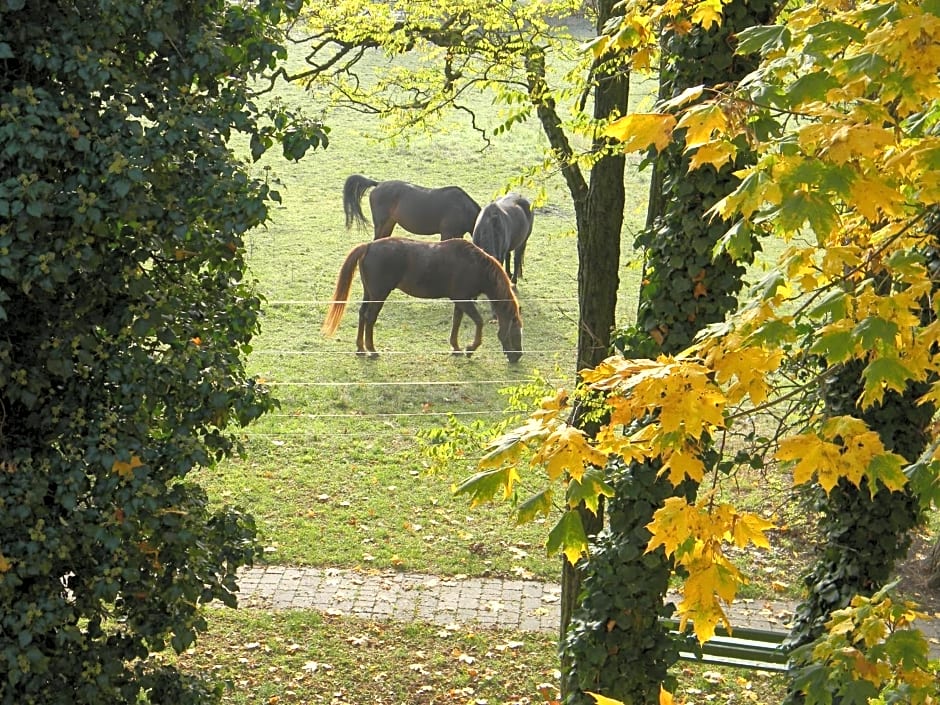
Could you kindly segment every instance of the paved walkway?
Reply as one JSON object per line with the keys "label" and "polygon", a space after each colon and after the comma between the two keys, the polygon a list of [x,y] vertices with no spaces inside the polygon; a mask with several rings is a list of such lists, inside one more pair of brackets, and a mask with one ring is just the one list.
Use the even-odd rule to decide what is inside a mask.
{"label": "paved walkway", "polygon": [[[244,571],[239,578],[241,606],[280,609],[310,609],[330,614],[350,615],[364,618],[403,621],[419,620],[443,625],[466,624],[530,631],[552,632],[558,630],[560,589],[558,584],[526,580],[460,577],[444,578],[427,575],[393,572],[368,573],[349,570],[263,566]],[[784,631],[792,616],[794,607],[793,602],[772,600],[740,600],[728,612],[733,626]],[[940,658],[940,617],[919,624],[930,642],[932,654]]]}

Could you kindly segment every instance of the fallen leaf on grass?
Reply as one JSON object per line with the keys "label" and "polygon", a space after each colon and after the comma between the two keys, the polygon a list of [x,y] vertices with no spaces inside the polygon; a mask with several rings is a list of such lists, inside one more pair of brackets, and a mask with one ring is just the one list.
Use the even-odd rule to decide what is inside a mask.
{"label": "fallen leaf on grass", "polygon": [[509,641],[505,643],[497,645],[494,647],[496,651],[502,652],[502,651],[518,649],[524,646],[524,642],[518,641]]}

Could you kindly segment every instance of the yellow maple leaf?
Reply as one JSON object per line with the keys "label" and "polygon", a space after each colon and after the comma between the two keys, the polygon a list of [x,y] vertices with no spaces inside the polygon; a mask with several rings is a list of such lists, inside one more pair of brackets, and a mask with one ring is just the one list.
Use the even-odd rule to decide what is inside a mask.
{"label": "yellow maple leaf", "polygon": [[112,466],[112,471],[118,474],[125,479],[131,479],[135,468],[145,465],[137,455],[132,455],[129,462],[115,460]]}
{"label": "yellow maple leaf", "polygon": [[895,144],[895,135],[892,129],[870,124],[844,124],[834,130],[828,148],[828,157],[837,164],[843,164],[858,156],[874,156],[889,145]]}
{"label": "yellow maple leaf", "polygon": [[727,116],[721,106],[714,103],[706,103],[691,108],[684,113],[677,123],[676,129],[684,128],[686,131],[684,137],[686,149],[690,149],[710,144],[716,132],[720,134],[727,131],[728,125]]}
{"label": "yellow maple leaf", "polygon": [[661,385],[650,385],[651,405],[660,407],[660,424],[664,432],[669,433],[677,431],[683,428],[688,435],[696,439],[700,438],[706,430],[724,427],[724,410],[727,400],[719,388],[713,384],[703,368],[682,370],[676,375]]}
{"label": "yellow maple leaf", "polygon": [[691,618],[696,637],[701,644],[713,637],[719,622],[730,630],[731,626],[720,600],[731,602],[740,583],[740,576],[732,566],[709,560],[702,560],[700,565],[696,565],[699,561],[684,564],[689,574],[683,589],[683,598],[677,606],[677,612],[680,616],[680,622],[683,627]]}
{"label": "yellow maple leaf", "polygon": [[837,482],[839,475],[840,453],[841,449],[839,445],[826,441],[815,434],[809,433],[786,438],[781,442],[775,457],[783,461],[793,460],[797,461],[793,471],[793,484],[798,485],[808,483],[815,476],[820,484],[828,493]]}
{"label": "yellow maple leaf", "polygon": [[882,179],[868,178],[859,178],[853,184],[850,191],[849,205],[854,207],[868,220],[874,222],[880,218],[882,213],[889,217],[893,217],[901,214],[905,203],[903,195],[896,189],[890,186]]}
{"label": "yellow maple leaf", "polygon": [[632,113],[614,121],[604,130],[604,134],[621,142],[625,151],[634,151],[645,150],[651,143],[659,152],[670,143],[676,123],[675,117],[667,113]]}
{"label": "yellow maple leaf", "polygon": [[12,566],[11,562],[0,552],[0,573],[8,572]]}
{"label": "yellow maple leaf", "polygon": [[694,170],[704,165],[709,164],[713,165],[716,169],[720,169],[725,163],[730,163],[735,157],[737,153],[737,147],[732,143],[724,140],[704,145],[696,149],[691,156],[689,166],[690,171]]}
{"label": "yellow maple leaf", "polygon": [[694,451],[690,452],[686,449],[673,451],[669,453],[661,469],[661,474],[668,474],[669,481],[676,486],[688,477],[697,482],[702,482],[705,472],[705,467],[699,456]]}
{"label": "yellow maple leaf", "polygon": [[766,377],[778,369],[783,356],[781,350],[769,350],[759,347],[741,347],[740,338],[734,337],[729,340],[730,344],[717,348],[713,348],[708,357],[709,362],[715,371],[717,380],[722,383],[737,380],[728,386],[727,395],[729,403],[737,403],[747,395],[755,405],[763,403],[767,398],[770,387]]}
{"label": "yellow maple leaf", "polygon": [[588,441],[583,431],[573,427],[565,425],[552,432],[532,459],[533,464],[543,464],[550,480],[555,481],[566,472],[579,481],[584,473],[586,466],[591,465],[602,467],[606,464],[607,456],[592,446]]}
{"label": "yellow maple leaf", "polygon": [[735,516],[732,520],[732,527],[730,533],[730,537],[736,546],[743,547],[749,542],[760,548],[771,548],[765,532],[769,530],[775,528],[774,524],[754,514],[744,513]]}
{"label": "yellow maple leaf", "polygon": [[692,21],[697,24],[701,25],[703,29],[707,30],[714,26],[720,25],[722,14],[722,4],[720,0],[704,0],[695,5],[692,14]]}
{"label": "yellow maple leaf", "polygon": [[508,431],[490,444],[487,448],[485,454],[477,464],[482,469],[497,468],[506,463],[511,464],[518,462],[524,450],[528,447],[528,443],[545,438],[551,431],[552,426],[543,420],[530,417],[522,426]]}
{"label": "yellow maple leaf", "polygon": [[661,684],[660,688],[659,701],[659,705],[674,705],[674,698],[673,694],[669,690],[664,689]]}
{"label": "yellow maple leaf", "polygon": [[597,705],[624,705],[622,701],[610,698],[591,691],[584,691],[589,695],[594,698]]}
{"label": "yellow maple leaf", "polygon": [[697,510],[683,498],[679,497],[669,497],[665,501],[663,506],[654,513],[653,520],[645,526],[652,535],[645,552],[650,552],[662,545],[668,555],[674,555],[680,545],[686,542],[692,536],[697,535]]}

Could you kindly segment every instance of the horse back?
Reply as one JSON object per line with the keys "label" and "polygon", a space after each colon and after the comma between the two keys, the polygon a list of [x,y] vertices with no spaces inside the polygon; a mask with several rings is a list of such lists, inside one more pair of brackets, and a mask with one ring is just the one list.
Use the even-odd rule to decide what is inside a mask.
{"label": "horse back", "polygon": [[404,181],[384,181],[370,193],[370,205],[374,214],[380,214],[379,220],[390,217],[404,229],[414,234],[429,235],[441,233],[460,234],[471,232],[480,207],[463,189],[457,186],[434,188],[421,187]]}
{"label": "horse back", "polygon": [[487,291],[492,273],[487,271],[493,267],[501,271],[499,264],[485,256],[470,242],[459,238],[436,242],[428,242],[399,238],[388,238],[371,242],[359,265],[364,288],[374,294],[387,293],[396,288],[409,295],[419,298],[473,299]]}

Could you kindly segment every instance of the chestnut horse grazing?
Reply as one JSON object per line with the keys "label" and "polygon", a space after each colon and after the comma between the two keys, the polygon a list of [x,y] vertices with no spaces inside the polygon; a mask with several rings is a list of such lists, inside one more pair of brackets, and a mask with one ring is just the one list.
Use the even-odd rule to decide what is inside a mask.
{"label": "chestnut horse grazing", "polygon": [[333,335],[341,320],[348,300],[353,275],[358,266],[364,293],[359,312],[357,353],[376,357],[373,335],[376,319],[390,293],[396,288],[411,296],[430,299],[449,298],[455,303],[450,341],[454,354],[462,354],[458,340],[460,324],[465,313],[476,325],[474,340],[465,350],[468,356],[481,345],[484,322],[473,301],[482,293],[491,300],[498,322],[498,338],[509,361],[517,362],[522,354],[522,324],[518,304],[509,279],[499,262],[463,238],[434,242],[424,242],[401,238],[388,238],[361,244],[350,251],[339,272],[334,295],[322,328],[324,335]]}
{"label": "chestnut horse grazing", "polygon": [[472,232],[480,207],[464,190],[456,186],[437,188],[426,188],[398,180],[379,182],[360,175],[350,175],[344,185],[343,202],[347,230],[355,221],[361,226],[368,226],[361,207],[361,198],[368,189],[373,188],[369,196],[375,240],[389,237],[397,224],[410,233],[420,235],[440,234],[442,240],[459,237]]}

